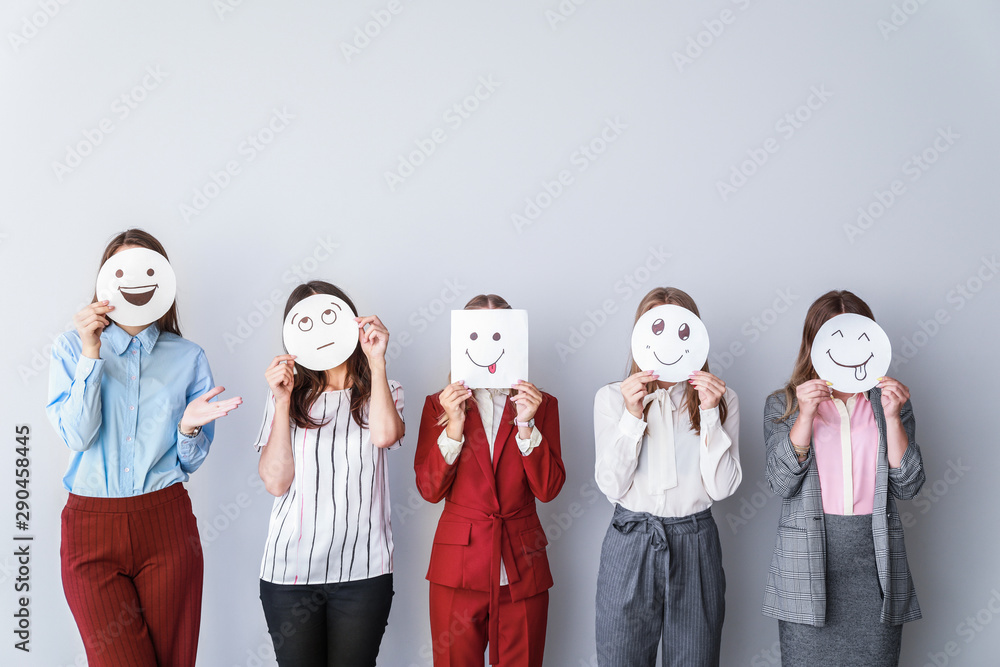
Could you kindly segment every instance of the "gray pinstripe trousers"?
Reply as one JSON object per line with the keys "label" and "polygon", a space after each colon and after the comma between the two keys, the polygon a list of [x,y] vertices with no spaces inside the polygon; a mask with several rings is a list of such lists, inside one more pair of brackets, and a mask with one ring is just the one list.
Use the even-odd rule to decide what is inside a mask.
{"label": "gray pinstripe trousers", "polygon": [[598,577],[596,603],[596,631],[598,664],[602,667],[654,667],[658,645],[662,639],[662,666],[718,667],[725,606],[725,582],[717,526],[709,509],[687,517],[667,518],[627,510],[616,504],[613,518],[603,543]]}

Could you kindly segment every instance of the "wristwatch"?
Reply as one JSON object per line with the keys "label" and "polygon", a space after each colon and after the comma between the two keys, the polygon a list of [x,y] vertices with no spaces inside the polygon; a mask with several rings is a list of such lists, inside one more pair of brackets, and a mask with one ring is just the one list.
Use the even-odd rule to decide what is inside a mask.
{"label": "wristwatch", "polygon": [[199,426],[195,427],[191,433],[185,433],[181,428],[181,422],[178,422],[177,427],[179,433],[183,436],[188,438],[192,438],[197,437],[200,433],[203,427]]}
{"label": "wristwatch", "polygon": [[523,427],[532,428],[535,426],[535,422],[534,418],[533,418],[525,422],[519,421],[515,419],[515,425],[519,427]]}

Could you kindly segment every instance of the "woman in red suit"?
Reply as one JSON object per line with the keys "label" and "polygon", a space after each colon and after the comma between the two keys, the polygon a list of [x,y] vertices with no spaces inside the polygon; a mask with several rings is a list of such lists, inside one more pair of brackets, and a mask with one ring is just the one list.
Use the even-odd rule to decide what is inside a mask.
{"label": "woman in red suit", "polygon": [[[527,382],[517,382],[510,390],[471,389],[456,381],[425,400],[414,463],[418,490],[428,502],[446,501],[434,538],[428,574],[433,655],[435,667],[480,667],[488,644],[490,664],[511,667],[541,667],[547,620],[548,590],[553,584],[545,549],[547,540],[535,509],[535,499],[548,502],[558,494],[566,478],[561,458],[557,400]],[[500,296],[479,295],[466,304],[466,309],[511,308]]]}

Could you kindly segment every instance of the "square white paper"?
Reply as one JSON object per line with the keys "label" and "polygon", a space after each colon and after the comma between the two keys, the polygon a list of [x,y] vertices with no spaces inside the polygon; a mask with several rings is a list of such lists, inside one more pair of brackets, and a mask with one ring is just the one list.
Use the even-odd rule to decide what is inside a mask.
{"label": "square white paper", "polygon": [[509,388],[519,380],[528,381],[528,319],[526,310],[500,309],[452,310],[451,349],[451,382],[463,380],[469,388]]}

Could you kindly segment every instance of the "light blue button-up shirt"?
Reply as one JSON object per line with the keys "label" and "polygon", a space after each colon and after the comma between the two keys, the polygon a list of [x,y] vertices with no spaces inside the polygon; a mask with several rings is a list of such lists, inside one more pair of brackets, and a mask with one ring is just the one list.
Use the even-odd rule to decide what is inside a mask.
{"label": "light blue button-up shirt", "polygon": [[156,491],[187,480],[207,456],[214,432],[214,423],[206,424],[198,435],[189,439],[178,432],[178,424],[188,403],[213,387],[213,379],[205,353],[197,344],[151,325],[133,337],[113,323],[101,333],[100,360],[83,356],[81,338],[76,330],[61,334],[52,348],[47,416],[73,454],[63,482],[65,488],[77,495],[101,497],[127,497]]}

